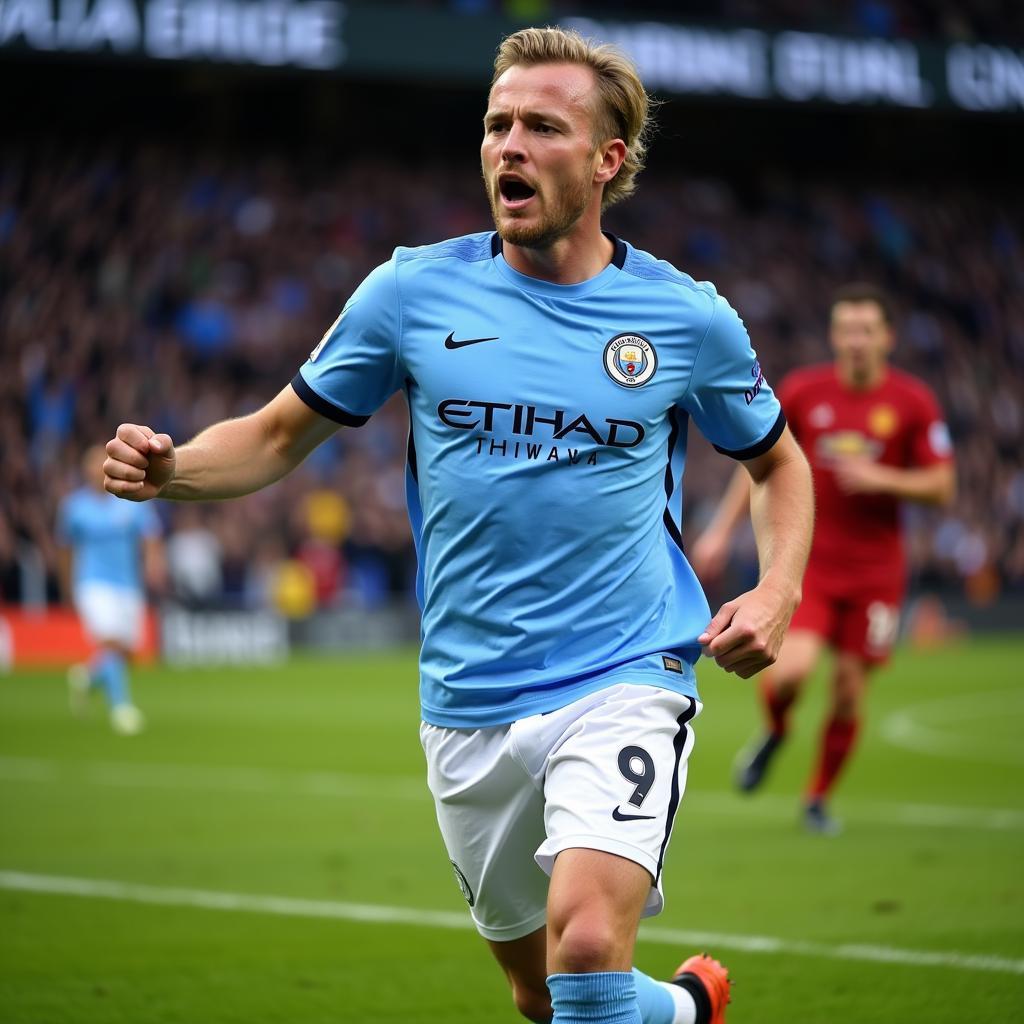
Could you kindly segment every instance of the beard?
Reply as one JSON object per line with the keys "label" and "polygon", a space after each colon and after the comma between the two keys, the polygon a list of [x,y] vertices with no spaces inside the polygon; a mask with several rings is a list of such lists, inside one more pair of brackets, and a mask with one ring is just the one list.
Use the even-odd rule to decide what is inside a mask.
{"label": "beard", "polygon": [[501,204],[501,198],[496,175],[493,184],[488,186],[488,196],[496,229],[504,242],[524,248],[535,249],[545,249],[567,235],[579,220],[591,202],[592,186],[585,176],[581,176],[560,186],[554,207],[530,223],[520,222],[508,213]]}

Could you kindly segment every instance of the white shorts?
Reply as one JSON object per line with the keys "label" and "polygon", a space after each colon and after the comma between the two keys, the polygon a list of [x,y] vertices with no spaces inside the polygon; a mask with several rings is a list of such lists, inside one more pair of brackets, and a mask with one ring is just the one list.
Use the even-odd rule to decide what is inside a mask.
{"label": "white shorts", "polygon": [[77,585],[74,595],[75,606],[88,636],[96,644],[116,643],[130,650],[136,650],[141,643],[144,618],[144,601],[141,593],[132,589],[102,582],[90,582]]}
{"label": "white shorts", "polygon": [[420,732],[440,829],[457,879],[480,934],[494,941],[514,941],[545,924],[548,881],[557,854],[568,848],[598,849],[633,861],[648,870],[653,882],[642,917],[658,914],[663,907],[662,866],[686,780],[687,762],[694,740],[689,721],[700,711],[700,703],[678,693],[647,685],[620,684],[593,693],[561,709],[500,726],[477,729],[453,729],[422,723]]}

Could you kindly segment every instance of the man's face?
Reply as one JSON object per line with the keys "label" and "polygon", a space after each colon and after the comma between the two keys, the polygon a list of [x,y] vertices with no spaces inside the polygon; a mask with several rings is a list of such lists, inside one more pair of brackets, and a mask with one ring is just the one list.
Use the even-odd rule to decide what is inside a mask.
{"label": "man's face", "polygon": [[512,245],[544,249],[568,233],[593,203],[599,211],[603,185],[593,179],[601,162],[594,141],[594,109],[596,86],[593,72],[585,66],[570,64],[546,64],[531,66],[514,66],[502,74],[491,90],[481,146],[482,170],[495,224],[500,236]]}
{"label": "man's face", "polygon": [[858,301],[840,301],[832,309],[830,335],[832,348],[843,371],[855,381],[869,380],[876,376],[886,362],[893,345],[893,333],[877,303],[870,300]]}

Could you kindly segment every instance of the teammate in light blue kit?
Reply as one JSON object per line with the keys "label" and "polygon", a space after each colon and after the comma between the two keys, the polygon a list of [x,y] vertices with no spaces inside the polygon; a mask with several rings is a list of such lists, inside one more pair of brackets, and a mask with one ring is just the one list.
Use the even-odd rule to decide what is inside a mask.
{"label": "teammate in light blue kit", "polygon": [[65,548],[64,582],[89,637],[97,649],[89,664],[71,666],[68,679],[72,710],[82,713],[90,690],[101,689],[107,698],[113,730],[123,735],[135,735],[144,727],[143,715],[131,700],[127,664],[141,641],[145,608],[144,570],[153,582],[162,576],[163,559],[159,519],[149,506],[120,503],[103,489],[103,447],[88,448],[82,460],[83,485],[65,498],[59,510],[58,536]]}
{"label": "teammate in light blue kit", "polygon": [[[662,865],[684,788],[698,699],[692,666],[702,651],[745,678],[773,661],[797,601],[813,520],[810,475],[736,313],[712,288],[600,231],[601,210],[631,193],[643,161],[648,99],[631,63],[620,54],[559,29],[530,29],[507,38],[499,51],[484,126],[481,164],[497,230],[396,253],[364,281],[287,389],[251,417],[216,424],[179,450],[149,427],[123,423],[107,446],[106,489],[130,500],[230,498],[280,479],[340,425],[359,427],[394,391],[405,391],[410,409],[408,503],[419,560],[418,592],[422,607],[421,735],[442,838],[476,925],[506,974],[518,1009],[530,1020],[568,1024],[723,1024],[731,988],[726,970],[709,956],[690,956],[667,983],[630,969],[639,920],[662,909]],[[764,568],[760,584],[712,616],[680,546],[681,491],[687,424],[690,418],[719,449],[743,461],[754,480],[752,508]]]}

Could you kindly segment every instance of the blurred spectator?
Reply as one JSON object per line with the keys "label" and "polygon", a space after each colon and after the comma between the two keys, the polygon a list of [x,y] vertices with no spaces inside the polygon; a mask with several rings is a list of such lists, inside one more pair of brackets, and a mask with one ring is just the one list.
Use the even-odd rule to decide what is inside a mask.
{"label": "blurred spectator", "polygon": [[0,603],[16,603],[21,601],[20,571],[16,540],[7,517],[0,514]]}
{"label": "blurred spectator", "polygon": [[[0,408],[0,584],[4,600],[55,599],[57,560],[50,524],[66,483],[66,438],[108,436],[118,422],[140,418],[184,441],[208,422],[251,411],[289,381],[363,276],[400,244],[411,245],[490,227],[486,203],[473,167],[362,157],[342,164],[149,146],[124,157],[97,144],[85,153],[41,143],[6,147],[0,166]],[[970,189],[879,189],[768,178],[738,194],[726,181],[648,176],[632,200],[610,212],[609,227],[639,247],[663,254],[697,279],[711,279],[742,314],[772,381],[796,365],[827,359],[823,297],[847,280],[878,280],[895,296],[899,342],[895,362],[929,382],[948,415],[957,450],[961,497],[947,518],[920,513],[910,519],[912,567],[932,585],[955,586],[987,599],[993,588],[1024,590],[1024,209],[1020,194],[1003,197]],[[166,502],[176,593],[184,601],[246,607],[271,604],[277,563],[292,558],[313,580],[314,605],[379,604],[412,598],[415,563],[404,505],[407,423],[403,398],[397,395],[363,429],[343,430],[283,483],[242,501],[198,511]],[[696,439],[690,449],[687,483],[688,522],[696,529],[724,486],[731,464]]]}
{"label": "blurred spectator", "polygon": [[308,570],[317,605],[321,607],[330,607],[339,601],[346,583],[347,569],[341,546],[350,529],[350,515],[347,502],[339,493],[324,489],[310,492],[299,509],[299,520],[302,537],[297,546],[295,560]]}
{"label": "blurred spectator", "polygon": [[185,504],[176,511],[175,528],[167,543],[167,549],[171,594],[176,601],[189,608],[202,608],[214,606],[219,603],[223,588],[221,565],[221,547],[215,533],[206,526],[202,509],[198,506]]}

